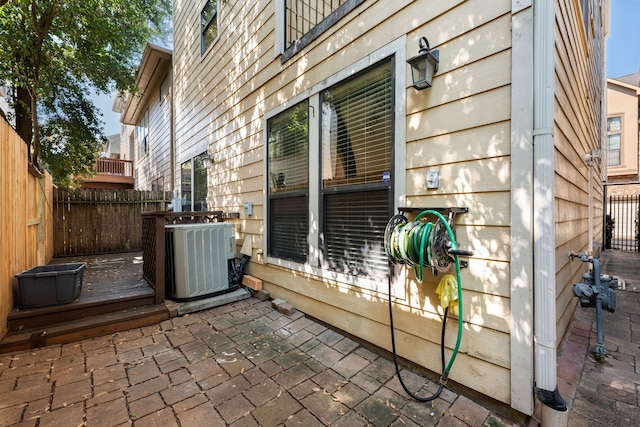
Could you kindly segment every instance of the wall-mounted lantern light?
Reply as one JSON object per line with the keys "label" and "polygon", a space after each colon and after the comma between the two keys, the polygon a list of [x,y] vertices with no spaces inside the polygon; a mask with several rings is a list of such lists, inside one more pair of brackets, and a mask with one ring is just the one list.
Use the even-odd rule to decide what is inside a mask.
{"label": "wall-mounted lantern light", "polygon": [[438,69],[439,58],[439,54],[438,50],[430,50],[428,41],[426,37],[421,37],[419,41],[419,53],[414,57],[407,60],[411,67],[412,71],[413,87],[419,90],[421,90],[432,86],[432,80],[435,73]]}
{"label": "wall-mounted lantern light", "polygon": [[206,169],[210,169],[214,162],[214,159],[213,154],[211,154],[207,152],[208,153],[205,153],[202,159],[204,164],[204,168]]}

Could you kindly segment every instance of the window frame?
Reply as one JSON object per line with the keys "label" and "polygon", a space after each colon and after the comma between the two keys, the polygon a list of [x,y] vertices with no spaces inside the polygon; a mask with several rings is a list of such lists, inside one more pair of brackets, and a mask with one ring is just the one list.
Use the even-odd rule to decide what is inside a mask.
{"label": "window frame", "polygon": [[[393,204],[394,196],[395,166],[394,162],[396,141],[395,136],[396,121],[391,117],[391,143],[390,152],[391,160],[389,181],[384,180],[373,182],[358,182],[349,184],[325,187],[321,177],[320,181],[321,185],[320,194],[320,227],[322,239],[319,245],[322,257],[322,268],[333,271],[340,271],[339,267],[333,267],[329,256],[328,215],[328,199],[333,198],[338,198],[352,194],[356,197],[368,198],[373,194],[382,191],[388,191],[388,208],[387,217],[392,217],[394,208]],[[396,57],[390,56],[379,61],[328,88],[327,90],[346,84],[350,84],[378,67],[382,67],[386,61],[389,61],[391,85],[391,110],[389,114],[393,115],[394,106],[396,102],[394,83],[396,79],[395,66]],[[321,150],[324,142],[320,137]],[[392,272],[389,268],[387,275]],[[359,271],[358,275],[363,274]]]}
{"label": "window frame", "polygon": [[164,191],[164,177],[165,176],[161,175],[151,181],[151,190],[154,191]]}
{"label": "window frame", "polygon": [[[207,156],[207,151],[199,154],[180,164],[180,185],[181,211],[185,212],[204,211],[208,211],[208,172],[204,167],[204,163],[203,159],[206,154]],[[196,162],[199,162],[204,170],[205,189],[204,196],[205,194],[204,201],[205,205],[203,209],[195,209],[197,201],[195,200],[196,192],[196,185],[194,185],[195,176],[194,172],[196,169]],[[183,170],[188,163],[190,171],[190,179],[188,184],[185,184],[185,178]],[[189,189],[188,193],[189,199],[187,200],[185,192],[185,185],[189,185]],[[190,210],[186,211],[184,208],[186,205],[185,201],[189,203]]]}
{"label": "window frame", "polygon": [[[263,116],[264,129],[268,119],[305,99],[309,99],[310,111],[310,118],[319,116],[317,112],[321,106],[320,94],[326,89],[391,56],[395,57],[393,70],[395,101],[393,122],[394,128],[393,163],[392,167],[394,172],[390,194],[392,198],[391,209],[406,205],[406,94],[407,90],[406,69],[407,38],[403,35],[390,43],[364,56],[342,69],[322,79],[301,93],[295,95]],[[264,262],[268,265],[272,265],[317,276],[321,280],[330,280],[356,287],[386,294],[389,290],[385,283],[382,287],[380,281],[328,269],[322,265],[320,238],[320,219],[322,212],[319,207],[321,202],[321,175],[319,162],[311,161],[309,165],[309,236],[310,246],[306,264],[269,256],[267,249],[267,238],[263,239]],[[319,140],[321,131],[319,124],[320,120],[310,119],[309,132],[311,136],[309,143],[309,155],[312,160],[321,156]],[[264,163],[263,188],[269,186],[266,160]],[[263,136],[265,159],[267,155],[266,131]],[[269,222],[268,209],[265,209],[265,225]],[[266,190],[263,195],[265,207],[267,204]],[[400,277],[394,271],[393,282]],[[265,237],[271,232],[265,227]]]}
{"label": "window frame", "polygon": [[[203,57],[209,49],[216,43],[220,36],[220,25],[219,14],[220,16],[219,0],[205,0],[202,4],[199,15],[200,35],[200,53]],[[211,18],[204,25],[203,21],[205,9],[212,3],[215,4],[215,12]],[[211,40],[210,44],[207,45],[205,41],[205,33],[211,28],[214,23],[216,28],[216,33],[215,37]]]}
{"label": "window frame", "polygon": [[[624,114],[612,114],[607,117],[607,132],[606,153],[606,157],[607,167],[619,167],[623,166],[622,159],[623,151],[624,129]],[[619,135],[619,148],[616,150],[610,150],[610,138],[615,135]],[[611,130],[610,127],[610,121],[615,118],[619,118],[620,125],[619,129]],[[613,151],[617,151],[618,157],[618,163],[614,164],[610,164],[610,153]]]}
{"label": "window frame", "polygon": [[[274,211],[277,204],[293,200],[304,200],[309,207],[309,174],[310,152],[309,148],[310,132],[309,125],[311,120],[309,98],[298,102],[266,119],[266,136],[267,154],[266,158],[268,179],[267,192],[267,207],[268,217],[267,228],[270,230],[276,226]],[[288,156],[284,153],[274,157],[270,155],[271,147],[270,136],[271,138],[272,123],[289,114],[295,114],[295,108],[306,106],[307,129],[306,140],[307,149],[302,151],[301,155],[306,157],[306,188],[294,188],[290,191],[286,191],[286,175],[282,176],[282,183],[278,182],[280,171],[272,170],[272,165],[276,160]],[[305,249],[296,255],[293,250],[288,252],[284,246],[277,245],[273,233],[269,232],[267,236],[267,255],[278,258],[304,263],[308,261],[309,237],[307,232]],[[309,217],[309,209],[307,209],[304,231],[308,231]],[[295,151],[288,155],[297,155]],[[281,187],[283,191],[275,191]]]}
{"label": "window frame", "polygon": [[138,160],[142,160],[150,151],[149,120],[149,109],[147,108],[140,118],[138,122],[135,127],[135,139],[137,147]]}

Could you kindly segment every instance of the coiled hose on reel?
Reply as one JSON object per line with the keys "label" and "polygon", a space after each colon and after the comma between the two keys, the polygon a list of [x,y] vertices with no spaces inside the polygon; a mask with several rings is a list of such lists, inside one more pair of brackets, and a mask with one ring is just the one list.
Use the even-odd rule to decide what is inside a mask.
{"label": "coiled hose on reel", "polygon": [[[454,264],[457,283],[458,302],[458,326],[456,343],[452,354],[447,365],[445,367],[445,331],[449,308],[445,308],[443,319],[441,338],[441,357],[442,373],[439,383],[439,388],[433,395],[426,397],[420,397],[411,392],[407,387],[401,377],[397,359],[391,297],[392,293],[391,280],[389,280],[389,309],[392,349],[396,373],[401,384],[406,393],[415,400],[423,402],[431,401],[439,396],[445,384],[460,347],[463,326],[462,315],[462,290],[458,255],[473,255],[472,251],[458,250],[453,230],[442,214],[434,210],[424,210],[410,223],[404,215],[395,215],[389,221],[385,230],[384,243],[389,260],[395,264],[406,264],[413,267],[418,282],[422,283],[424,267],[432,267],[434,274],[446,271]],[[434,223],[420,220],[428,215],[435,216],[438,220]]]}

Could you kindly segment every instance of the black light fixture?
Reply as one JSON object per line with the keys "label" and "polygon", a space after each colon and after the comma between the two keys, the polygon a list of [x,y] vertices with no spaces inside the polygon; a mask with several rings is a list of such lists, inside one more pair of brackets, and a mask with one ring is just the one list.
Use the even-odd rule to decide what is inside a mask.
{"label": "black light fixture", "polygon": [[421,90],[432,86],[432,80],[435,73],[438,69],[439,58],[439,54],[438,50],[430,50],[428,41],[426,37],[421,37],[419,41],[419,53],[414,57],[407,60],[407,61],[411,66],[413,83],[413,87],[419,90]]}

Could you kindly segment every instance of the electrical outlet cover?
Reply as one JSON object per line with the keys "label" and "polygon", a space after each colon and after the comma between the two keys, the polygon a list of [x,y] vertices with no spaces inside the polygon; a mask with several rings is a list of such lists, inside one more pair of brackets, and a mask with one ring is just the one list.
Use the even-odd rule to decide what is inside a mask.
{"label": "electrical outlet cover", "polygon": [[438,189],[439,187],[440,180],[439,171],[429,171],[428,173],[427,171],[427,176],[426,185],[427,189]]}

